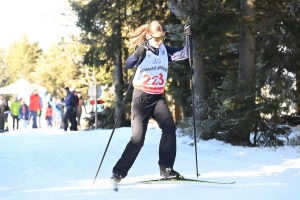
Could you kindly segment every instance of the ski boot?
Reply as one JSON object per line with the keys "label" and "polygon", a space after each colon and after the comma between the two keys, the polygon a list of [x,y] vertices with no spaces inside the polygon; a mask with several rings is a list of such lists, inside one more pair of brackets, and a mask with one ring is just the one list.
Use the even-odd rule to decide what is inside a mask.
{"label": "ski boot", "polygon": [[116,173],[113,173],[110,182],[111,180],[111,184],[112,186],[114,191],[118,191],[118,183],[121,181],[122,177],[122,176]]}
{"label": "ski boot", "polygon": [[166,167],[168,168],[160,168],[160,176],[161,176],[166,179],[174,178],[178,178],[180,175],[179,173],[172,168],[170,167]]}

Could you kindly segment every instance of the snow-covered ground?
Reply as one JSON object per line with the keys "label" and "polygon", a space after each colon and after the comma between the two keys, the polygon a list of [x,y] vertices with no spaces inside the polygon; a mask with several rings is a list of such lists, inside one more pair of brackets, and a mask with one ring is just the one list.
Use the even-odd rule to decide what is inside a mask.
{"label": "snow-covered ground", "polygon": [[[158,157],[158,147],[161,133],[157,127],[151,126],[147,133],[145,144],[127,177],[121,181],[118,193],[112,190],[109,183],[112,168],[120,156],[130,138],[131,128],[122,128],[116,129],[96,181],[92,184],[112,130],[83,131],[73,132],[56,129],[21,129],[0,134],[0,200],[92,200],[96,199],[107,200],[119,199],[126,200],[164,200],[168,199],[175,200],[210,200],[259,200],[295,200],[299,199],[300,171],[300,148],[286,147],[276,148],[254,148],[234,146],[214,140],[198,142],[198,168],[201,175],[198,179],[211,181],[236,182],[232,185],[223,185],[186,182],[139,184],[135,181],[159,178]],[[189,145],[193,140],[187,137],[177,137],[177,156],[174,169],[186,177],[186,178],[196,178],[195,148]]]}

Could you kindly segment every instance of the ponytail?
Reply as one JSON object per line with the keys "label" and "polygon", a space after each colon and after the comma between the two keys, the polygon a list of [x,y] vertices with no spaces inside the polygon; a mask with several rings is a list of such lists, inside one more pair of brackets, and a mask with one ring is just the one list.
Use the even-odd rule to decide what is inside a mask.
{"label": "ponytail", "polygon": [[130,42],[132,48],[133,46],[133,48],[137,45],[141,44],[142,43],[146,40],[146,36],[148,27],[148,24],[145,24],[135,29],[130,35],[131,39]]}
{"label": "ponytail", "polygon": [[146,40],[146,34],[150,34],[151,35],[155,32],[166,32],[166,30],[162,23],[159,22],[154,20],[147,24],[145,24],[135,29],[130,35],[131,39],[130,40],[130,45],[133,49],[136,45],[138,45],[142,43]]}

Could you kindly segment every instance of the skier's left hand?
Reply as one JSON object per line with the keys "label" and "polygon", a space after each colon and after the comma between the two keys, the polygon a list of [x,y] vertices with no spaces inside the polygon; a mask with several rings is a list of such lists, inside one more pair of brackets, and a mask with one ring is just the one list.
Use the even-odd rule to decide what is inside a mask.
{"label": "skier's left hand", "polygon": [[140,44],[134,54],[136,58],[137,56],[137,58],[145,56],[147,48],[146,50],[146,47],[142,44]]}
{"label": "skier's left hand", "polygon": [[192,36],[193,34],[193,30],[190,24],[186,24],[184,27],[184,34],[187,36]]}

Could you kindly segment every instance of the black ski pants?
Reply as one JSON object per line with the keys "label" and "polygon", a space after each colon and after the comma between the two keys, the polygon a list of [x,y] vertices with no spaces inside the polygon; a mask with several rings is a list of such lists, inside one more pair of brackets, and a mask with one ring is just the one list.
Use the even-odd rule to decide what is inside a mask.
{"label": "black ski pants", "polygon": [[173,167],[175,161],[176,153],[176,127],[174,121],[170,112],[164,100],[163,94],[149,94],[135,88],[133,92],[133,97],[131,106],[131,118],[132,134],[131,138],[124,151],[121,157],[117,162],[113,169],[113,173],[117,173],[124,178],[133,164],[140,151],[144,144],[145,137],[150,117],[154,119],[162,130],[162,135],[160,140],[159,151],[159,159],[158,163],[161,168]]}
{"label": "black ski pants", "polygon": [[77,111],[75,112],[74,110],[73,113],[72,112],[70,119],[71,117],[70,121],[71,119],[71,125],[70,130],[75,131],[79,130],[77,128],[77,118],[76,120]]}
{"label": "black ski pants", "polygon": [[63,119],[64,125],[64,131],[67,131],[69,124],[69,120],[71,124],[71,128],[72,127],[74,126],[74,122],[72,120],[72,116],[74,112],[74,110],[72,109],[67,109],[64,115],[64,121]]}
{"label": "black ski pants", "polygon": [[15,130],[15,123],[16,125],[16,129],[20,128],[19,127],[19,116],[13,116],[12,114],[13,124],[13,130]]}
{"label": "black ski pants", "polygon": [[[5,121],[4,118],[4,114],[0,114],[0,131],[4,131],[4,125]],[[0,107],[0,109],[1,109],[1,108]]]}

